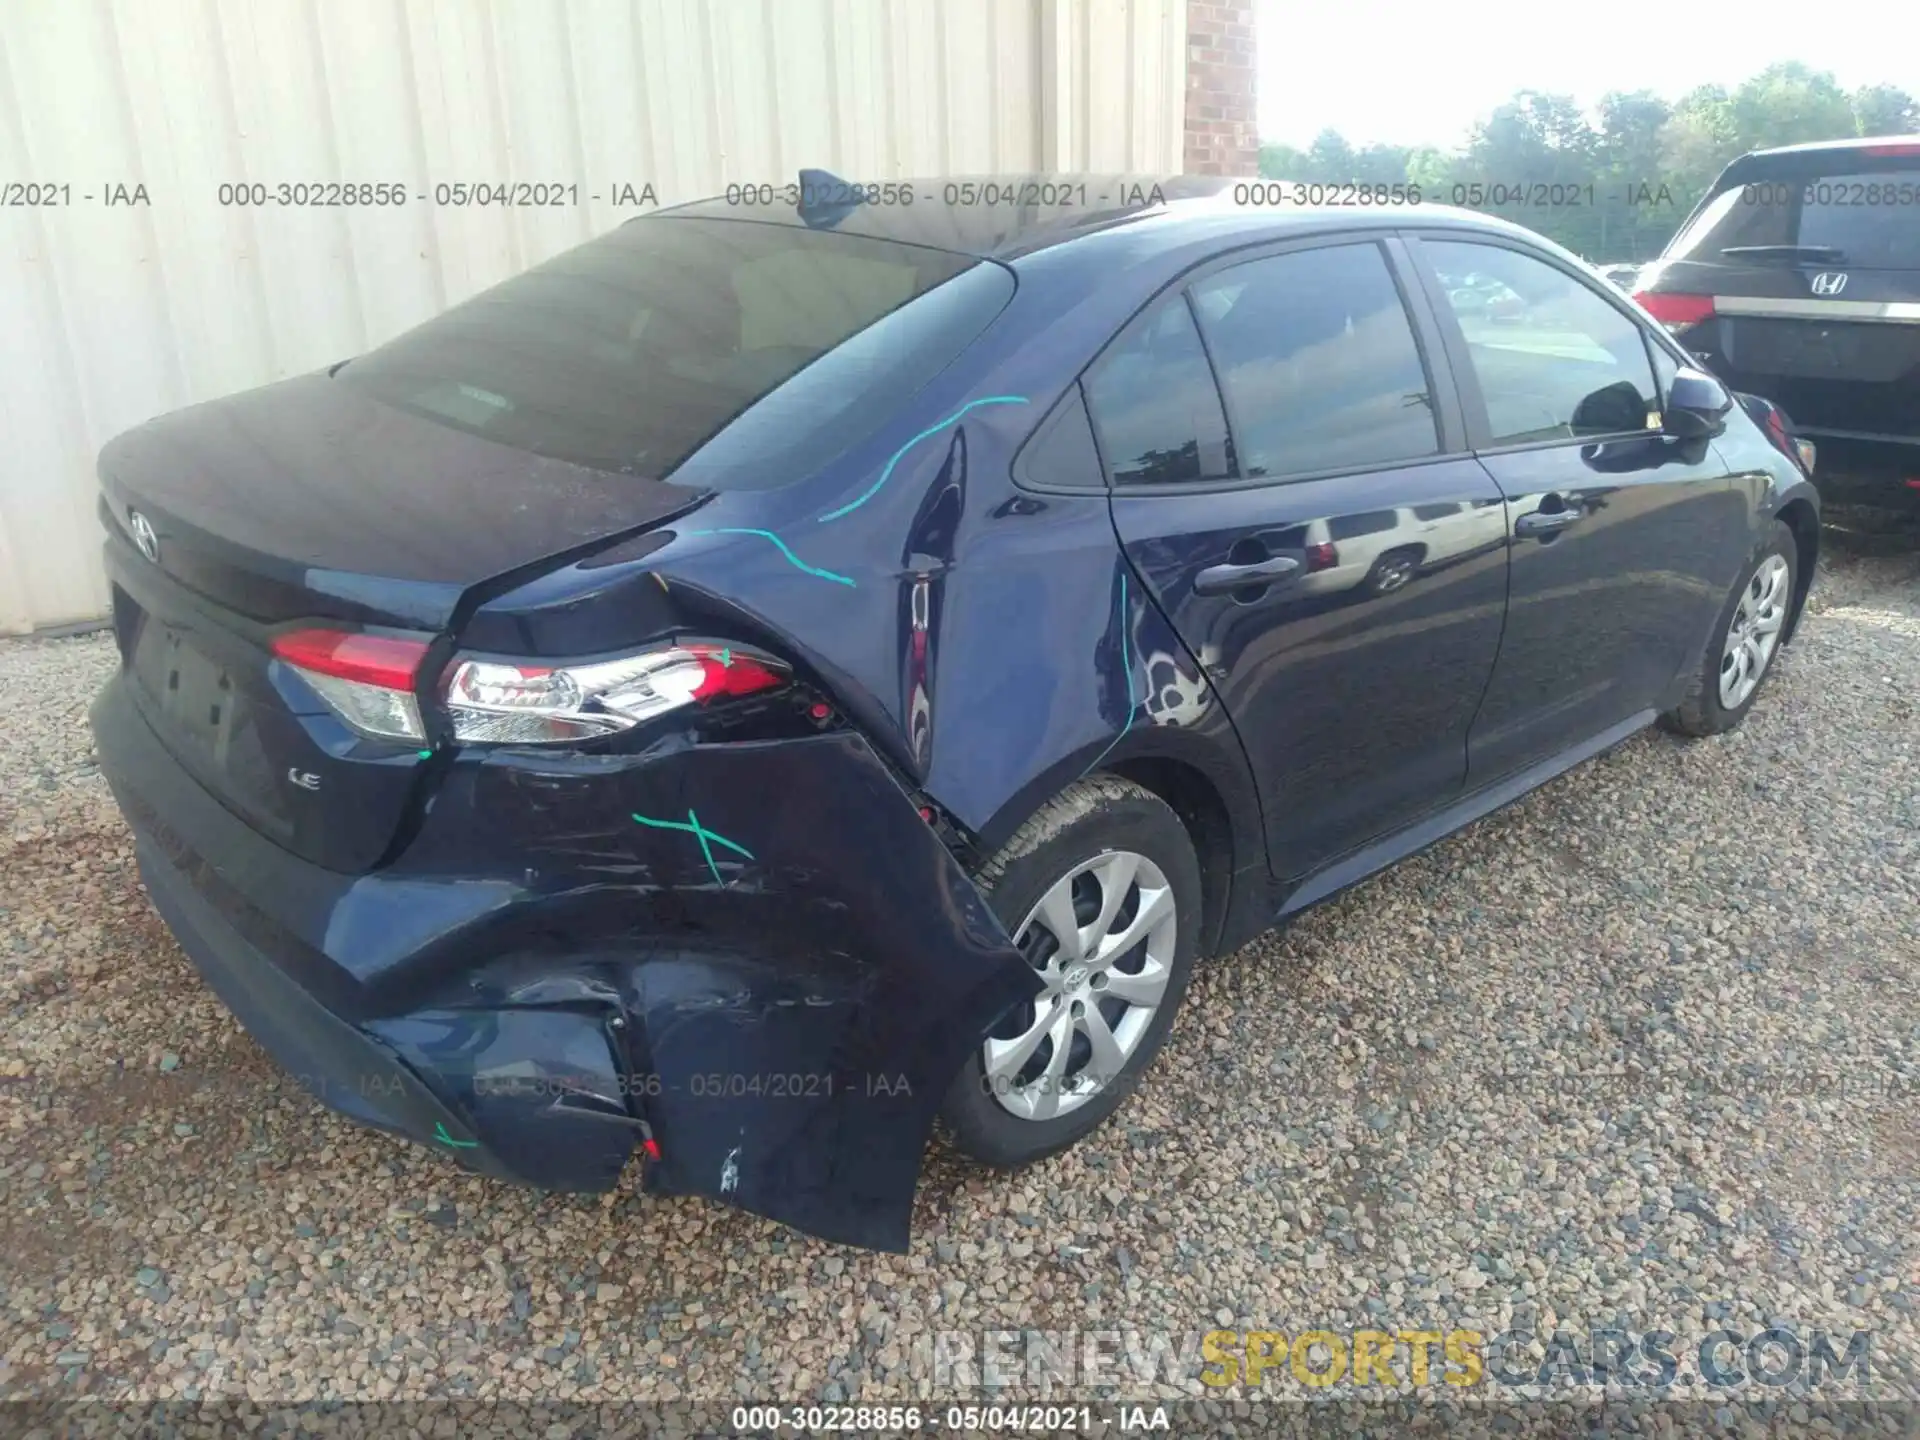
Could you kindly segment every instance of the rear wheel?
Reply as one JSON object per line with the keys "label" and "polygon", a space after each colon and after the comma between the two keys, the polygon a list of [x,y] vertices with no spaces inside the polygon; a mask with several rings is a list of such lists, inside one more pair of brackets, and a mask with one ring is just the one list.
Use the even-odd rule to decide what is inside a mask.
{"label": "rear wheel", "polygon": [[1385,553],[1376,559],[1365,580],[1366,588],[1373,594],[1384,595],[1398,590],[1414,577],[1419,563],[1419,551],[1411,549],[1399,549]]}
{"label": "rear wheel", "polygon": [[1118,1108],[1158,1051],[1184,991],[1198,943],[1201,889],[1198,862],[1185,828],[1171,809],[1151,792],[1115,776],[1095,776],[1076,783],[1041,810],[975,878],[1042,984],[1041,994],[1004,1016],[956,1077],[942,1111],[961,1151],[990,1164],[1010,1167],[1029,1163],[1073,1144]]}
{"label": "rear wheel", "polygon": [[1681,705],[1661,718],[1662,726],[1679,734],[1696,737],[1724,733],[1742,722],[1772,667],[1792,611],[1796,589],[1798,549],[1794,535],[1784,523],[1776,522],[1769,538],[1752,557],[1719,616],[1689,690]]}

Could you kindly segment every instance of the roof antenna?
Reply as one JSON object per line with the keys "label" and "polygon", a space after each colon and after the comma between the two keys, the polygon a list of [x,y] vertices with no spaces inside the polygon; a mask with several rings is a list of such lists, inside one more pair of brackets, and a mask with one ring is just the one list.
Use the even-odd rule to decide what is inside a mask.
{"label": "roof antenna", "polygon": [[812,229],[833,229],[865,201],[861,187],[821,169],[802,169],[799,173],[800,199],[797,210],[802,221]]}

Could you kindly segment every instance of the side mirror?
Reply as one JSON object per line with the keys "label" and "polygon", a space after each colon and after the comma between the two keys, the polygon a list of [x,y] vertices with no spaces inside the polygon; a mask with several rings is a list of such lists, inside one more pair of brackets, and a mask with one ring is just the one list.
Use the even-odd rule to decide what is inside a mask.
{"label": "side mirror", "polygon": [[1662,421],[1662,432],[1680,440],[1696,440],[1714,437],[1724,432],[1727,422],[1726,417],[1733,404],[1733,397],[1724,385],[1708,373],[1691,367],[1681,367],[1671,383]]}

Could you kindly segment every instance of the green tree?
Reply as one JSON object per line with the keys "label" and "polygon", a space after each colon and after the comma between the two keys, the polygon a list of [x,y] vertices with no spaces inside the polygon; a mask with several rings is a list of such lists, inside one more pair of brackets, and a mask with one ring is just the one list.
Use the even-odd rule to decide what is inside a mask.
{"label": "green tree", "polygon": [[1670,105],[1649,91],[1607,93],[1598,105],[1598,143],[1589,230],[1591,253],[1598,261],[1648,259],[1662,247],[1691,200],[1675,193],[1661,166],[1662,133],[1672,114]]}
{"label": "green tree", "polygon": [[1302,178],[1306,170],[1307,160],[1305,153],[1293,146],[1277,143],[1268,143],[1260,145],[1259,152],[1258,169],[1261,176],[1268,179],[1291,180]]}
{"label": "green tree", "polygon": [[1329,129],[1320,132],[1310,146],[1306,156],[1308,173],[1301,178],[1319,181],[1336,179],[1345,181],[1354,178],[1356,153],[1348,141],[1337,131]]}
{"label": "green tree", "polygon": [[1437,200],[1450,199],[1450,188],[1455,175],[1457,157],[1437,149],[1428,147],[1411,151],[1406,166],[1408,182],[1419,186],[1424,197]]}
{"label": "green tree", "polygon": [[1598,103],[1599,157],[1602,168],[1622,182],[1636,184],[1661,181],[1661,131],[1673,113],[1671,105],[1649,91],[1610,92]]}
{"label": "green tree", "polygon": [[1831,74],[1813,71],[1799,62],[1776,63],[1741,85],[1731,98],[1732,115],[1742,150],[1836,139],[1858,134],[1852,105]]}
{"label": "green tree", "polygon": [[1850,98],[1857,133],[1862,136],[1882,136],[1920,134],[1920,106],[1908,92],[1892,85],[1874,85],[1858,88]]}
{"label": "green tree", "polygon": [[1793,61],[1770,66],[1730,92],[1721,86],[1698,86],[1670,104],[1649,91],[1609,92],[1589,116],[1569,97],[1522,90],[1477,125],[1461,153],[1377,144],[1357,148],[1336,130],[1323,130],[1306,149],[1271,143],[1260,148],[1260,172],[1270,178],[1323,183],[1416,184],[1428,200],[1446,202],[1474,195],[1505,195],[1508,204],[1486,206],[1596,261],[1651,259],[1727,164],[1750,149],[1863,135],[1920,133],[1920,106],[1911,94],[1892,85],[1869,85],[1846,95],[1832,76]]}
{"label": "green tree", "polygon": [[1730,97],[1720,86],[1704,86],[1689,92],[1675,105],[1672,115],[1662,128],[1660,142],[1662,171],[1688,208],[1702,196],[1723,167],[1743,151]]}
{"label": "green tree", "polygon": [[1456,172],[1468,183],[1490,187],[1488,210],[1547,235],[1578,252],[1592,254],[1600,242],[1601,222],[1592,209],[1598,193],[1588,194],[1601,152],[1601,139],[1572,98],[1522,91],[1475,129]]}

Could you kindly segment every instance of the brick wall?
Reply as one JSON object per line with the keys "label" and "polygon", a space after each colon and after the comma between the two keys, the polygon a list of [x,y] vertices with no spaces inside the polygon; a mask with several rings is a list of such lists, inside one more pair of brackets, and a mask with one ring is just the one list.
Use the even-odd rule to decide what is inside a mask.
{"label": "brick wall", "polygon": [[1258,147],[1255,98],[1254,0],[1188,0],[1184,165],[1186,173],[1252,175],[1257,173]]}

